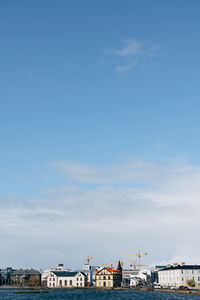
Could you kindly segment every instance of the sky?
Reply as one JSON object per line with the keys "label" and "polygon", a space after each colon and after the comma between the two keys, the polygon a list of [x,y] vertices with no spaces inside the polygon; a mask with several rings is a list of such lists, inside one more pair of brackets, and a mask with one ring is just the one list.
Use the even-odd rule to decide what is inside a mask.
{"label": "sky", "polygon": [[81,0],[66,1],[62,0],[0,0],[0,193],[0,267],[49,268],[61,263],[73,269],[80,268],[88,256],[94,256],[93,264],[101,265],[120,258],[137,260],[136,256],[121,256],[125,253],[135,253],[140,249],[149,255],[142,257],[142,264],[151,265],[177,262],[200,263],[200,217],[200,149],[199,128],[200,94],[199,81],[200,75],[199,0],[163,0],[111,0],[107,1]]}

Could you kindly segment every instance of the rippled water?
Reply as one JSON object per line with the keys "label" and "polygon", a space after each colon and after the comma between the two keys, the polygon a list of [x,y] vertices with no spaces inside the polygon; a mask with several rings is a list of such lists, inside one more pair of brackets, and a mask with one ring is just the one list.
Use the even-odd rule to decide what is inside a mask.
{"label": "rippled water", "polygon": [[171,294],[155,292],[148,292],[129,290],[120,290],[122,291],[114,290],[50,290],[48,294],[15,294],[13,290],[0,290],[0,299],[7,300],[31,300],[29,299],[38,300],[53,300],[53,299],[57,300],[61,299],[76,300],[105,300],[109,300],[113,299],[118,300],[125,300],[134,299],[138,300],[147,299],[157,300],[164,299],[164,300],[171,299],[184,299],[188,300],[192,299],[195,300],[200,299],[200,296],[195,295],[175,294]]}

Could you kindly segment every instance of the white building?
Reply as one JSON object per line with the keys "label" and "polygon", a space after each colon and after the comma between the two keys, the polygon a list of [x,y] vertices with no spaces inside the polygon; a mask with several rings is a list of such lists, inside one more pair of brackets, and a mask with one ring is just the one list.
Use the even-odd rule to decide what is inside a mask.
{"label": "white building", "polygon": [[87,276],[82,272],[76,272],[52,271],[47,278],[47,287],[52,288],[60,288],[79,287],[86,287],[87,285]]}
{"label": "white building", "polygon": [[150,270],[146,269],[142,269],[144,270],[140,270],[136,273],[138,274],[130,274],[130,287],[136,287],[137,285],[137,284],[146,282],[150,281],[151,276],[149,275],[151,274]]}
{"label": "white building", "polygon": [[47,280],[47,278],[50,274],[51,272],[58,271],[66,272],[71,271],[69,268],[65,268],[63,264],[58,264],[58,266],[56,267],[50,268],[52,269],[42,270],[41,273],[41,280],[42,282]]}
{"label": "white building", "polygon": [[173,266],[169,265],[165,268],[161,270],[158,271],[158,281],[161,286],[162,287],[173,286],[178,288],[180,286],[186,286],[188,280],[194,280],[195,284],[195,288],[200,286],[200,265],[186,265],[183,263],[182,265],[174,264]]}

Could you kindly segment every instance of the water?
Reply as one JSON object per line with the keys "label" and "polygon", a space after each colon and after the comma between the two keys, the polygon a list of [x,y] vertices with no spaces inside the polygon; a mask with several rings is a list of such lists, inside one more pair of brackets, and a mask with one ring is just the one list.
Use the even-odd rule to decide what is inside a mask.
{"label": "water", "polygon": [[173,299],[182,300],[184,299],[189,300],[191,299],[196,300],[200,300],[200,296],[196,295],[174,294],[148,292],[129,290],[120,290],[122,291],[114,290],[50,290],[48,294],[13,294],[14,290],[5,290],[1,289],[0,292],[0,299],[5,300],[55,300],[60,300],[64,299],[71,300],[127,300],[131,299],[140,300],[146,299],[153,300],[169,300]]}

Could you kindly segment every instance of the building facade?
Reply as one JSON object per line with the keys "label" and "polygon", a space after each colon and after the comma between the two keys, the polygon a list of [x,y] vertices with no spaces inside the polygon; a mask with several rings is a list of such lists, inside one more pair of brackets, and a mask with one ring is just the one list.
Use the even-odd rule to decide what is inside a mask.
{"label": "building facade", "polygon": [[169,265],[165,268],[158,271],[158,281],[162,288],[163,287],[173,286],[177,288],[180,286],[187,286],[189,281],[193,281],[195,286],[199,288],[200,286],[200,265],[185,265],[184,263],[181,265],[176,264],[172,266],[170,265]]}
{"label": "building facade", "polygon": [[110,267],[105,267],[100,270],[96,272],[96,286],[102,288],[104,288],[121,287],[122,281],[122,271],[121,266],[119,263],[118,269],[108,268]]}
{"label": "building facade", "polygon": [[87,285],[87,276],[82,272],[67,272],[53,271],[55,272],[51,272],[47,278],[47,287],[52,288],[61,288],[80,287],[86,287]]}
{"label": "building facade", "polygon": [[72,271],[68,268],[64,267],[64,264],[59,264],[59,265],[50,269],[44,270],[41,271],[41,282],[43,286],[46,286],[47,284],[47,278],[51,273],[52,272],[56,271],[63,272],[68,272]]}
{"label": "building facade", "polygon": [[37,271],[32,269],[22,270],[24,269],[20,269],[18,270],[13,270],[11,274],[10,275],[10,282],[12,285],[29,286],[39,286],[41,283],[41,276],[40,272]]}
{"label": "building facade", "polygon": [[8,285],[27,286],[39,286],[41,283],[41,276],[40,272],[37,271],[32,269],[13,269],[9,267],[9,268],[1,270],[0,271],[0,285]]}

